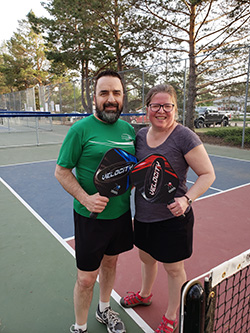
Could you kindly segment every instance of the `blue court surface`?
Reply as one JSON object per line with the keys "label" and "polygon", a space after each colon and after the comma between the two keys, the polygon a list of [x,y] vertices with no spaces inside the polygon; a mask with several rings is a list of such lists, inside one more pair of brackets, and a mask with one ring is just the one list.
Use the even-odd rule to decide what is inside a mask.
{"label": "blue court surface", "polygon": [[[74,249],[66,242],[72,239],[74,234],[73,225],[72,197],[65,192],[54,176],[59,145],[56,149],[38,147],[29,149],[23,149],[23,154],[14,149],[0,149],[0,179],[1,199],[0,250],[6,257],[1,254],[1,281],[0,296],[1,300],[0,323],[0,332],[22,333],[27,332],[29,325],[37,325],[37,329],[31,329],[32,332],[68,332],[70,324],[74,321],[72,294],[75,278]],[[211,256],[207,261],[211,266],[228,259],[249,247],[249,233],[250,229],[249,208],[240,206],[250,194],[250,150],[230,149],[209,145],[207,149],[216,172],[216,180],[212,186],[194,205],[197,226],[195,231],[194,257],[187,266],[187,272],[192,277],[208,268],[199,254],[206,255],[207,247],[211,243],[207,236],[211,234],[216,243],[216,225],[219,225],[219,237],[226,233],[231,234],[233,239],[234,229],[230,231],[229,226],[237,229],[235,217],[231,217],[230,209],[240,208],[243,234],[239,233],[242,239],[237,239],[238,245],[232,243],[233,250],[227,251],[220,242],[217,249],[217,256],[211,250]],[[155,299],[152,307],[144,309],[124,311],[119,305],[119,297],[127,291],[138,291],[140,286],[140,266],[135,249],[122,256],[118,266],[116,286],[113,294],[114,306],[122,315],[125,322],[128,326],[127,333],[146,332],[153,332],[159,322],[167,302],[163,297],[161,287],[164,280],[164,273],[160,268],[157,286],[154,291]],[[89,333],[106,332],[105,328],[96,322],[91,316],[89,326]],[[193,171],[188,172],[188,183],[189,187],[197,179]],[[35,298],[34,302],[39,301],[39,305],[28,307],[24,300],[28,302],[31,295]],[[37,264],[39,268],[37,272],[50,272],[50,277],[36,274]],[[20,295],[22,289],[31,291],[29,295]],[[25,261],[26,255],[34,270],[30,270],[30,266]],[[27,239],[31,239],[26,248],[22,248]],[[199,268],[193,266],[193,259],[199,263]],[[9,308],[2,311],[5,301]],[[7,274],[12,274],[17,277],[9,278]],[[21,309],[21,315],[16,314]],[[133,273],[130,277],[131,266]],[[95,293],[95,300],[99,297]],[[2,271],[6,266],[6,272]],[[62,289],[65,293],[62,297]],[[92,312],[96,309],[91,307]]]}
{"label": "blue court surface", "polygon": [[[28,163],[3,166],[0,168],[1,176],[42,218],[47,221],[52,228],[63,238],[68,238],[73,236],[73,224],[72,205],[73,199],[68,193],[64,191],[54,176],[54,172],[56,164],[56,160],[50,161],[43,161],[32,163]],[[212,186],[203,196],[207,196],[239,186],[243,185],[250,182],[250,162],[246,160],[242,160],[217,156],[210,156],[212,162],[216,171],[216,179]],[[188,175],[188,184],[190,187],[196,179],[195,173],[191,170]]]}

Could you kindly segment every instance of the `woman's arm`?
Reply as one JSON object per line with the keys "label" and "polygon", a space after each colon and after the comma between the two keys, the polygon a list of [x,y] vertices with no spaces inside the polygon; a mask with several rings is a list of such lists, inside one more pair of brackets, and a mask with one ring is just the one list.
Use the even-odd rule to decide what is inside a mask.
{"label": "woman's arm", "polygon": [[[186,195],[193,201],[203,194],[211,186],[215,179],[215,175],[213,166],[207,153],[202,143],[190,151],[184,156],[188,164],[197,175],[198,177],[196,181],[188,191]],[[183,197],[175,198],[175,202],[168,206],[171,211],[173,215],[178,216],[182,215],[188,207],[188,200],[184,195]]]}
{"label": "woman's arm", "polygon": [[215,179],[215,175],[213,166],[207,153],[203,145],[199,145],[190,151],[184,156],[188,164],[197,175],[198,177],[196,181],[192,187],[188,190],[187,194],[193,201],[199,197],[205,192],[207,191],[210,186],[211,186]]}

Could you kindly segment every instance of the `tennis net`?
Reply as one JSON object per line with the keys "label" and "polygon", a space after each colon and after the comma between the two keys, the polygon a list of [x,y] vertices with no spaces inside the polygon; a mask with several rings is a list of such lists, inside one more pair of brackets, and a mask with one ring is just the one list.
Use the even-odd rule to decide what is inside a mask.
{"label": "tennis net", "polygon": [[70,126],[76,121],[83,117],[87,116],[89,114],[70,113],[72,114],[53,114],[49,112],[42,112],[14,111],[0,110],[0,148],[14,147],[35,145],[52,144],[57,144],[62,143],[65,136]]}
{"label": "tennis net", "polygon": [[48,131],[52,130],[52,122],[50,117],[49,119],[50,112],[29,112],[15,111],[7,112],[0,111],[0,131],[9,133],[14,132],[21,132],[30,131],[38,129],[43,130],[48,130]]}
{"label": "tennis net", "polygon": [[188,282],[183,286],[181,300],[179,327],[179,333],[242,333],[250,332],[250,249],[229,260],[214,268],[210,271]]}
{"label": "tennis net", "polygon": [[[43,111],[11,111],[4,109],[0,109],[0,148],[18,147],[39,145],[56,144],[61,144],[63,141],[71,125],[82,118],[89,116],[91,114],[75,112],[69,113],[54,113]],[[129,113],[130,114],[122,113],[121,118],[129,123],[134,119],[133,117],[137,114]],[[140,128],[146,125],[145,123],[132,124],[137,132]]]}

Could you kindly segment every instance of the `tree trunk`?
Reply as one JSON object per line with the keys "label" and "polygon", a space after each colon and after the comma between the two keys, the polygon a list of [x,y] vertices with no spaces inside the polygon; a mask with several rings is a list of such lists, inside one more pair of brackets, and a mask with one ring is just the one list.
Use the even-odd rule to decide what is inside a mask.
{"label": "tree trunk", "polygon": [[190,128],[192,130],[194,130],[194,114],[196,97],[197,93],[196,88],[196,80],[197,76],[196,71],[195,48],[195,18],[196,6],[191,6],[190,24],[189,37],[189,74],[188,95],[187,105],[186,122],[186,126]]}
{"label": "tree trunk", "polygon": [[[126,91],[126,82],[123,71],[123,64],[121,52],[121,45],[119,27],[119,16],[117,16],[117,14],[119,11],[120,10],[115,10],[115,18],[114,16],[115,22],[115,48],[117,64],[117,69],[120,73],[125,90],[124,102],[123,107],[123,111],[125,114],[128,110],[127,109],[128,103],[128,99]],[[119,9],[118,1],[116,0],[115,1],[115,8]]]}
{"label": "tree trunk", "polygon": [[196,72],[195,57],[190,55],[189,58],[190,62],[189,69],[189,81],[188,92],[187,109],[186,122],[186,126],[190,128],[192,130],[194,130],[194,115],[196,96],[197,92],[196,91]]}
{"label": "tree trunk", "polygon": [[[88,65],[87,61],[82,60],[81,63],[81,93],[82,105],[84,109],[87,113],[92,113],[93,109],[92,106],[92,102],[91,97],[89,91],[89,78],[85,75],[88,75]],[[86,101],[85,98],[85,92],[86,94]],[[86,102],[87,99],[87,104]]]}

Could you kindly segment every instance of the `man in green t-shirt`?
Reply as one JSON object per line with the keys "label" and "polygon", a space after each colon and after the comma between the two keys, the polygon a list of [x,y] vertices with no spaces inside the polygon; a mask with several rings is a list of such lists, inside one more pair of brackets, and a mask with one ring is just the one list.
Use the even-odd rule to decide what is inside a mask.
{"label": "man in green t-shirt", "polygon": [[[131,154],[135,153],[134,143],[135,139],[135,133],[132,126],[119,118],[123,108],[124,94],[124,87],[120,75],[116,72],[109,69],[97,75],[94,93],[95,113],[75,123],[70,129],[62,145],[57,162],[55,173],[56,177],[66,191],[74,197],[75,248],[76,252],[76,261],[78,272],[74,292],[75,323],[71,326],[70,331],[77,333],[86,333],[88,312],[92,299],[94,286],[98,273],[100,286],[99,304],[96,313],[96,319],[107,326],[108,333],[122,333],[126,332],[124,324],[119,317],[110,307],[110,297],[115,278],[117,258],[120,253],[130,250],[133,246],[132,222],[130,208],[130,190],[120,196],[108,199],[97,192],[93,182],[93,175],[103,156],[111,148],[122,148]],[[90,212],[98,213],[97,219],[89,218]],[[71,170],[75,169],[75,175]]]}

